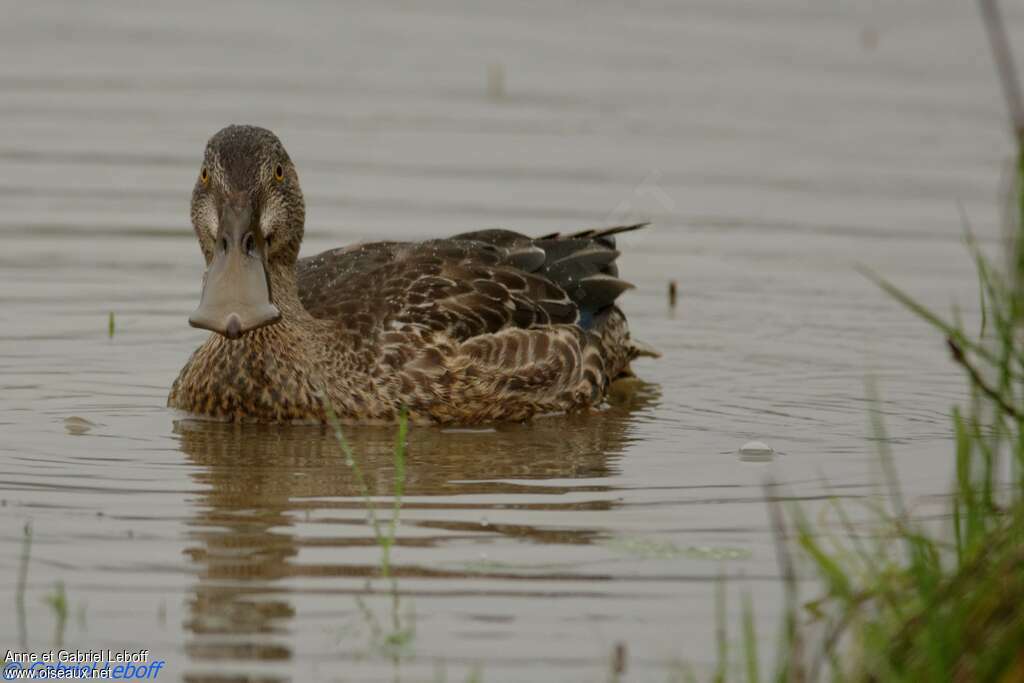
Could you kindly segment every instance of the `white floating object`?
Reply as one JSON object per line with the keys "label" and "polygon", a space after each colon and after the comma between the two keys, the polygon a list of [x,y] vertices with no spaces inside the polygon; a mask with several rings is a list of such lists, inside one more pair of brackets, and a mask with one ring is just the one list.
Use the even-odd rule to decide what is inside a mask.
{"label": "white floating object", "polygon": [[739,450],[739,456],[741,460],[757,462],[768,461],[772,460],[775,453],[774,449],[762,442],[758,441],[750,441],[743,445]]}

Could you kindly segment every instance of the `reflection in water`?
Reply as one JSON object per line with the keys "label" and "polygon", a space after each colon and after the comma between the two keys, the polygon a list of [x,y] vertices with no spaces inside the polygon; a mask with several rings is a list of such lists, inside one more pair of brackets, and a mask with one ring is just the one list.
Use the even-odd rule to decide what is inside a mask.
{"label": "reflection in water", "polygon": [[[210,661],[277,661],[291,658],[287,636],[295,611],[281,580],[296,577],[375,577],[377,565],[345,562],[346,553],[338,552],[330,564],[300,564],[296,560],[301,545],[339,549],[373,546],[376,542],[365,520],[365,503],[335,441],[324,428],[239,425],[183,420],[174,424],[183,451],[199,469],[192,476],[206,491],[194,504],[195,514],[188,523],[191,543],[186,551],[198,566],[198,582],[190,594],[190,616],[184,626],[192,638],[187,651],[196,659]],[[610,407],[600,413],[542,418],[526,424],[499,425],[487,430],[455,430],[412,426],[408,442],[405,495],[410,498],[475,494],[474,502],[453,504],[445,500],[405,503],[403,509],[480,509],[483,515],[491,507],[478,497],[495,494],[561,494],[573,491],[607,491],[607,485],[531,485],[526,481],[595,479],[614,475],[614,463],[633,438],[635,417],[653,406],[661,395],[658,387],[634,381],[615,392]],[[346,435],[362,466],[371,495],[389,497],[392,491],[394,427],[346,427]],[[525,537],[539,543],[589,543],[596,534],[590,530],[554,529],[496,522],[487,524],[487,533]],[[363,534],[300,536],[294,523],[305,522],[365,527]],[[431,530],[481,533],[481,526],[463,521],[435,518],[405,524]],[[414,575],[460,579],[460,570],[394,566],[395,577]],[[525,504],[536,509],[607,509],[615,503],[604,501]],[[397,538],[396,545],[411,544],[429,548],[441,539],[418,533],[415,538]],[[377,505],[390,506],[390,500],[378,500]]]}

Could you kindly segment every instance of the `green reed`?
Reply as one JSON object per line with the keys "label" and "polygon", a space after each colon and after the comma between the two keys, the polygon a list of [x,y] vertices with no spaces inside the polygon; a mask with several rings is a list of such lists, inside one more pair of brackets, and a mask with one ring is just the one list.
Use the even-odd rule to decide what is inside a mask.
{"label": "green reed", "polygon": [[[872,428],[886,488],[885,504],[873,502],[873,523],[856,525],[837,500],[826,511],[846,534],[842,538],[808,519],[802,507],[793,503],[774,515],[788,606],[773,680],[782,681],[851,680],[917,681],[924,680],[1024,680],[1024,357],[1016,333],[1024,319],[1024,267],[1004,275],[989,258],[975,251],[985,295],[986,334],[972,334],[959,323],[943,320],[886,281],[874,277],[881,286],[944,333],[953,359],[963,370],[971,390],[967,406],[952,408],[955,472],[948,516],[930,526],[909,515],[899,484],[874,385],[868,384]],[[724,598],[719,596],[719,662],[713,680],[760,681],[760,665],[749,597],[744,600],[741,632],[741,666],[729,677],[730,658],[725,645]],[[809,602],[798,602],[794,566],[809,566],[820,580],[824,594]]]}
{"label": "green reed", "polygon": [[[801,558],[814,568],[823,585],[823,595],[801,607],[792,599],[786,615],[787,628],[776,658],[775,680],[921,681],[926,680],[1024,680],[1024,422],[1024,354],[1018,342],[1024,322],[1024,111],[1007,40],[994,0],[980,0],[998,70],[1006,92],[1017,140],[1016,179],[1007,219],[1009,230],[1006,265],[993,262],[968,232],[967,244],[978,273],[981,321],[978,332],[969,331],[957,316],[943,317],[876,274],[865,271],[869,279],[944,336],[953,362],[963,371],[971,391],[968,405],[952,408],[955,471],[948,516],[932,527],[911,518],[905,508],[873,385],[867,387],[872,403],[871,422],[888,491],[888,505],[878,510],[866,543],[838,503],[834,506],[848,539],[836,540],[808,521],[798,506],[788,508]],[[755,651],[749,649],[748,668],[736,680],[757,681],[760,668]],[[792,561],[783,540],[780,545],[780,562]],[[755,643],[750,626],[744,628],[744,642]],[[786,539],[785,521],[776,524],[780,539]],[[814,647],[803,647],[814,636]]]}
{"label": "green reed", "polygon": [[[877,274],[864,271],[882,289],[944,336],[953,362],[962,369],[971,394],[966,405],[952,407],[955,472],[947,517],[929,525],[911,517],[903,500],[874,385],[869,382],[870,420],[887,489],[887,505],[875,505],[871,527],[856,526],[836,500],[826,511],[835,515],[845,534],[842,539],[809,521],[799,506],[772,506],[780,562],[787,593],[787,609],[773,679],[777,681],[914,681],[931,680],[1024,681],[1024,351],[1019,342],[1024,316],[1024,109],[1006,36],[995,0],[979,0],[1009,107],[1016,140],[1015,181],[1007,211],[1006,263],[998,263],[980,248],[965,222],[966,242],[978,274],[981,319],[978,331],[968,330],[958,316],[943,317]],[[759,681],[760,668],[749,602],[744,605],[741,643],[744,659],[733,680]],[[812,568],[821,581],[823,595],[807,603],[798,603],[794,568],[797,561]],[[728,661],[720,624],[717,681],[725,680]]]}
{"label": "green reed", "polygon": [[25,603],[32,537],[31,522],[26,522],[23,529],[22,547],[17,578],[15,599],[19,636],[19,644],[22,651],[27,650],[27,619]]}
{"label": "green reed", "polygon": [[51,607],[55,617],[55,621],[54,644],[55,648],[60,648],[63,643],[64,634],[69,612],[69,606],[65,586],[63,581],[58,581],[51,592],[44,597],[44,602]]}
{"label": "green reed", "polygon": [[382,522],[377,512],[377,508],[359,460],[344,435],[340,421],[330,404],[325,404],[328,423],[357,485],[364,502],[377,545],[380,549],[379,576],[389,583],[389,592],[391,597],[390,626],[386,629],[364,600],[357,598],[356,603],[371,633],[372,640],[376,648],[394,655],[411,644],[415,636],[415,613],[410,606],[406,620],[402,618],[398,583],[392,569],[392,549],[395,543],[406,479],[406,446],[408,434],[408,415],[404,410],[400,413],[393,451],[394,480],[393,485],[393,499],[390,518],[386,524]]}

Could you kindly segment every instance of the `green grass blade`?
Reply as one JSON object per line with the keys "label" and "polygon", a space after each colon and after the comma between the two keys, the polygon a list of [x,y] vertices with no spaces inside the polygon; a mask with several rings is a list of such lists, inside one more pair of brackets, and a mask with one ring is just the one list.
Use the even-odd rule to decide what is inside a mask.
{"label": "green grass blade", "polygon": [[746,677],[747,683],[759,683],[760,678],[756,631],[752,598],[748,590],[744,594],[742,603],[743,617],[744,649],[746,668]]}

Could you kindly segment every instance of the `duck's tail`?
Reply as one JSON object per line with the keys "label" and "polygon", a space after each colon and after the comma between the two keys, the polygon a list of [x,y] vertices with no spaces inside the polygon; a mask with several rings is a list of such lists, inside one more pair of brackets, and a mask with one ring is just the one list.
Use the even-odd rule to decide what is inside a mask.
{"label": "duck's tail", "polygon": [[[616,247],[616,235],[635,231],[650,226],[649,221],[631,224],[587,229],[567,234],[553,233],[535,239],[534,244],[543,248],[548,256],[543,269],[548,277],[565,289],[581,308],[581,325],[588,327],[587,321],[603,318],[621,293],[635,286],[619,278],[616,261],[620,253]],[[643,357],[660,358],[662,354],[653,346],[635,338],[627,333],[625,343],[627,361],[620,374],[631,375],[628,361]],[[568,255],[552,260],[551,254],[567,249]],[[559,247],[548,246],[552,242],[558,243]]]}
{"label": "duck's tail", "polygon": [[566,234],[556,232],[536,238],[537,240],[554,239],[593,239],[601,241],[611,247],[615,247],[614,235],[638,230],[650,226],[650,221],[632,224],[615,226],[610,227],[585,229],[577,232]]}
{"label": "duck's tail", "polygon": [[544,262],[536,271],[562,288],[579,307],[584,318],[596,316],[604,309],[614,304],[615,300],[625,291],[634,288],[633,284],[619,277],[619,271],[616,262],[621,253],[616,247],[615,235],[640,229],[648,225],[648,222],[597,229],[588,229],[568,234],[554,233],[533,239],[531,245],[542,250],[545,255]]}
{"label": "duck's tail", "polygon": [[502,250],[502,261],[528,273],[542,277],[555,284],[564,291],[580,311],[580,326],[590,328],[597,317],[612,305],[623,292],[633,288],[633,284],[620,278],[616,262],[620,254],[616,246],[615,235],[635,231],[648,226],[647,222],[601,228],[592,228],[570,233],[552,233],[533,238],[505,229],[489,229],[456,235],[453,239],[462,239],[485,243]]}

